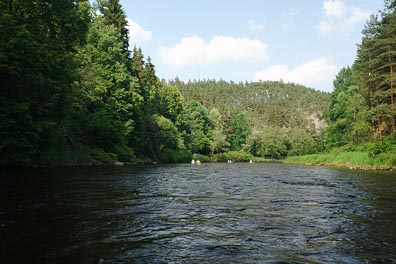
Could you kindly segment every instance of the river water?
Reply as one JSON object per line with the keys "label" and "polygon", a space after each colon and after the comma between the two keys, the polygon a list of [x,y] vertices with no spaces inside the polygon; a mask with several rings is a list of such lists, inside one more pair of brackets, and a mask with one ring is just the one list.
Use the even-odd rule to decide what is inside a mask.
{"label": "river water", "polygon": [[115,168],[106,167],[1,171],[0,184],[0,251],[2,263],[392,263],[396,263],[396,177],[395,173],[362,172],[323,167],[266,163],[215,163],[198,166],[189,164],[138,166]]}

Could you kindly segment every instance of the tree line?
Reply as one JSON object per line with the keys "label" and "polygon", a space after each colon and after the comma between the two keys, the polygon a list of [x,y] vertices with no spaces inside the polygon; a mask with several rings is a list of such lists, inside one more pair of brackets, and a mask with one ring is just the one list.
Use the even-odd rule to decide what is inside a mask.
{"label": "tree line", "polygon": [[186,83],[177,79],[168,82],[179,88],[186,101],[199,101],[209,111],[209,119],[212,124],[208,139],[209,144],[205,153],[213,154],[231,151],[242,151],[257,157],[276,159],[291,155],[310,154],[321,150],[321,145],[317,143],[320,136],[320,132],[326,125],[324,118],[327,114],[330,94],[295,84],[269,81],[261,82],[242,82],[238,83],[212,80],[194,80]]}
{"label": "tree line", "polygon": [[35,1],[0,0],[0,128],[0,166],[35,166],[127,162],[184,162],[194,158],[221,160],[233,159],[242,160],[258,157],[276,159],[288,156],[327,151],[335,148],[348,149],[364,148],[374,155],[395,152],[395,125],[396,1],[385,0],[385,8],[367,22],[354,64],[341,70],[334,80],[334,92],[330,94],[292,83],[274,82],[228,82],[221,80],[203,80],[183,82],[177,78],[169,81],[159,80],[150,57],[145,57],[140,47],[130,47],[126,15],[118,0],[99,0],[93,4],[86,0],[51,1],[47,0]]}
{"label": "tree line", "polygon": [[396,0],[384,0],[384,9],[372,15],[365,25],[361,42],[358,46],[356,59],[352,66],[341,69],[334,81],[334,90],[331,95],[328,119],[329,126],[323,134],[323,138],[328,146],[339,147],[346,149],[356,149],[360,147],[362,150],[369,151],[371,155],[381,155],[394,156],[392,163],[396,163],[396,130],[395,125],[396,111],[395,106],[396,86]]}
{"label": "tree line", "polygon": [[157,160],[168,150],[184,150],[181,132],[185,130],[185,125],[180,117],[184,107],[180,93],[176,88],[159,81],[150,58],[145,58],[140,48],[129,48],[129,36],[125,12],[118,0],[98,0],[92,7],[89,0],[47,1],[0,0],[0,71],[1,81],[0,114],[1,125],[0,138],[0,166],[32,166],[66,164],[83,164],[92,162],[134,161],[139,158]]}
{"label": "tree line", "polygon": [[[313,143],[317,133],[306,115],[321,115],[323,111],[317,97],[326,101],[327,95],[300,86],[273,82],[235,84],[222,81],[202,81],[185,84],[176,79],[168,82],[158,80],[151,58],[146,58],[139,47],[129,47],[129,35],[125,13],[118,0],[99,0],[92,5],[88,0],[52,1],[34,1],[0,0],[0,72],[1,76],[0,117],[1,122],[0,145],[0,165],[5,166],[28,166],[82,164],[93,162],[122,162],[151,161],[174,162],[187,161],[194,154],[210,155],[232,151],[242,151],[257,156],[279,158],[291,151],[297,153],[314,151]],[[309,140],[309,144],[302,143],[303,138]],[[292,105],[303,111],[294,111]],[[300,95],[307,99],[299,100]]]}

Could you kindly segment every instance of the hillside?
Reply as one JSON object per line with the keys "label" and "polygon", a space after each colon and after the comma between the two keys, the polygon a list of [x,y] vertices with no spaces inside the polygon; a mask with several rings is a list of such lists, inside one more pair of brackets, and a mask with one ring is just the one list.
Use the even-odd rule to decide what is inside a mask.
{"label": "hillside", "polygon": [[[295,144],[295,151],[299,153],[304,153],[313,151],[313,146],[316,139],[321,129],[326,126],[324,119],[327,113],[329,104],[330,94],[292,83],[274,82],[270,81],[264,82],[252,82],[238,83],[212,80],[194,81],[190,81],[185,83],[177,79],[169,82],[178,87],[183,96],[186,101],[196,100],[203,104],[209,112],[214,109],[217,109],[221,115],[227,137],[232,144],[232,133],[236,132],[232,125],[233,121],[240,113],[247,112],[252,129],[250,135],[246,138],[248,142],[241,141],[250,152],[257,156],[272,156],[277,157],[282,156],[294,148],[292,146],[299,137],[302,141],[301,144],[304,145],[304,138],[308,146],[312,145],[309,149],[302,150],[300,147],[298,151]],[[287,139],[282,139],[285,150],[280,153],[274,154],[264,150],[265,154],[253,151],[249,145],[249,139],[251,141],[260,136],[262,142],[263,138],[270,134],[275,134],[279,137],[284,135]],[[266,142],[269,143],[267,138]]]}

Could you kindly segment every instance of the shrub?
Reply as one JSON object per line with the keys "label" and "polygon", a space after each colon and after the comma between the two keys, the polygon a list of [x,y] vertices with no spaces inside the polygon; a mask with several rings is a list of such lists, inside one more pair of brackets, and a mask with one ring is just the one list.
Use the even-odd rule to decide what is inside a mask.
{"label": "shrub", "polygon": [[231,151],[229,152],[216,154],[211,156],[210,160],[213,162],[225,162],[229,160],[236,161],[236,162],[241,161],[246,161],[253,160],[254,158],[252,154],[241,150],[242,151]]}
{"label": "shrub", "polygon": [[163,153],[160,158],[161,160],[161,162],[168,163],[184,163],[188,162],[192,159],[192,155],[190,151],[186,150],[181,150],[165,149]]}

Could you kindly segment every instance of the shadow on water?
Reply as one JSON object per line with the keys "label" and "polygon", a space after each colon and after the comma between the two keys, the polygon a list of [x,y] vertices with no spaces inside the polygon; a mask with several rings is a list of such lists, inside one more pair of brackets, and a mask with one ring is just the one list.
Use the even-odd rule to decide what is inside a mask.
{"label": "shadow on water", "polygon": [[1,254],[8,262],[67,263],[267,263],[396,263],[396,175],[391,173],[361,172],[322,167],[276,164],[218,163],[199,166],[187,164],[113,168],[109,167],[1,171],[0,184],[0,222]]}

